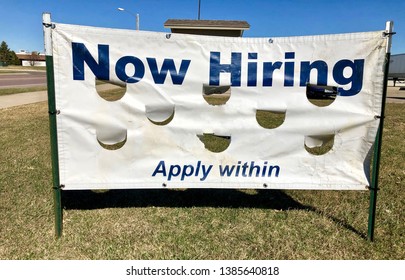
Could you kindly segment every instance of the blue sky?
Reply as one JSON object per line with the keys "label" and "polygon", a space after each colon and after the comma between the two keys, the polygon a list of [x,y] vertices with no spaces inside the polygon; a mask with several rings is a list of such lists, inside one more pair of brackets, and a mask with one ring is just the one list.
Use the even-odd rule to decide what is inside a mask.
{"label": "blue sky", "polygon": [[[330,0],[323,1],[319,0],[308,1],[300,0],[282,1],[268,0],[201,0],[201,19],[246,20],[251,26],[250,30],[244,33],[244,37],[273,37],[355,32],[380,30],[384,29],[386,20],[393,20],[395,35],[393,41],[392,54],[405,53],[405,0],[366,0],[353,1],[345,0],[336,1]],[[135,17],[128,13],[118,11],[117,7],[122,7],[134,13],[140,13],[140,29],[149,31],[168,32],[163,26],[164,22],[170,18],[185,19],[197,19],[198,11],[198,0],[26,0],[0,0],[0,41],[6,41],[10,49],[17,51],[21,49],[32,51],[43,51],[42,12],[51,12],[53,22],[114,28],[135,29]]]}

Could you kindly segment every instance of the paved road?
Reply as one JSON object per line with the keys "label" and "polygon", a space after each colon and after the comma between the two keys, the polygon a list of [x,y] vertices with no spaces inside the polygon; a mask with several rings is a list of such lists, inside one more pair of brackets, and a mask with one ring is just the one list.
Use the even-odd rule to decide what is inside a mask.
{"label": "paved road", "polygon": [[[47,101],[47,92],[46,90],[44,91],[31,92],[15,94],[0,96],[0,109],[6,108],[23,105],[35,103],[45,101]],[[103,84],[105,85],[101,85],[97,86],[98,89],[103,91],[112,89],[117,88],[116,86],[108,84]]]}
{"label": "paved road", "polygon": [[399,86],[395,86],[397,87],[389,86],[388,85],[387,92],[387,103],[404,103],[405,105],[405,86],[403,85]]}
{"label": "paved road", "polygon": [[46,83],[46,74],[47,73],[38,71],[32,72],[7,73],[1,73],[0,71],[0,88],[24,87],[31,86],[36,86],[45,85]]}

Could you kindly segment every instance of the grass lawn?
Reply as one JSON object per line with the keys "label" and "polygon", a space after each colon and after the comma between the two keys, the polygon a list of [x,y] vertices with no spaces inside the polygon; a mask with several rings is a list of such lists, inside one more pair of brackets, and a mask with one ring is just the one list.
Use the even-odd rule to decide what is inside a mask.
{"label": "grass lawn", "polygon": [[4,95],[8,95],[21,93],[30,92],[42,91],[47,90],[47,86],[33,86],[33,87],[15,88],[6,88],[0,89],[0,96]]}
{"label": "grass lawn", "polygon": [[382,154],[380,188],[377,204],[375,243],[370,243],[366,239],[369,199],[368,191],[313,191],[235,190],[122,190],[104,192],[72,191],[63,193],[64,232],[62,239],[54,239],[54,226],[48,120],[48,111],[46,103],[39,103],[0,110],[0,259],[324,259],[405,259],[405,146],[404,142],[405,120],[405,104],[387,104]]}
{"label": "grass lawn", "polygon": [[10,65],[5,67],[0,67],[0,74],[3,73],[17,73],[23,71],[46,71],[46,67],[44,66],[28,66],[14,65]]}

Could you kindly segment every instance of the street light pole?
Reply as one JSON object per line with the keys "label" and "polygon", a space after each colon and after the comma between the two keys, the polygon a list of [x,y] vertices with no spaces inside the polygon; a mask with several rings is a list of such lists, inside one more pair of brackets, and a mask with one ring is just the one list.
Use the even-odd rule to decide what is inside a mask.
{"label": "street light pole", "polygon": [[120,7],[116,9],[119,11],[123,11],[126,12],[130,14],[136,18],[136,30],[139,30],[140,21],[139,18],[139,14],[137,14],[139,13],[135,14],[123,8]]}
{"label": "street light pole", "polygon": [[200,14],[201,4],[201,0],[199,0],[198,3],[198,20],[200,20]]}

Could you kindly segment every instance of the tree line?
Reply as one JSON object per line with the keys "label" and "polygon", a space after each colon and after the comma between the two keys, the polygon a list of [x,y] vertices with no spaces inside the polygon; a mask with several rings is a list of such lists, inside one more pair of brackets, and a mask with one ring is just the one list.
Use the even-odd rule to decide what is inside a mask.
{"label": "tree line", "polygon": [[14,51],[10,50],[6,42],[4,41],[2,41],[0,45],[0,66],[15,65],[20,65],[21,63],[16,54]]}

